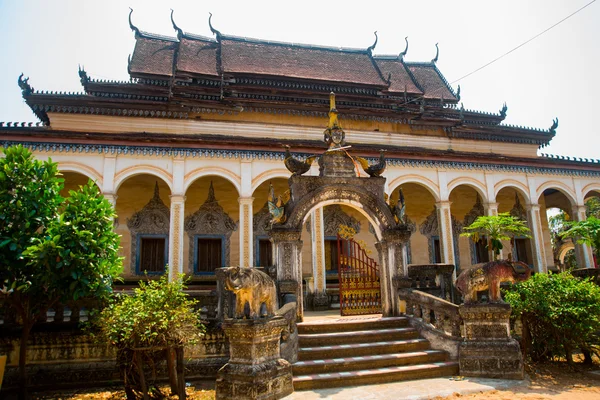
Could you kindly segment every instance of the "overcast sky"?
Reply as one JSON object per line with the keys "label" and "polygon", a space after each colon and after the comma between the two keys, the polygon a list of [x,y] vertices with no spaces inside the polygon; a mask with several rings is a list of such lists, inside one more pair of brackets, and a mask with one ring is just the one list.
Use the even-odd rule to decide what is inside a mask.
{"label": "overcast sky", "polygon": [[[82,91],[76,68],[81,63],[92,78],[127,80],[127,57],[133,50],[135,42],[127,20],[130,5],[134,9],[133,22],[140,30],[175,37],[169,18],[171,8],[175,9],[175,21],[186,32],[212,36],[208,24],[208,13],[213,12],[213,24],[221,33],[272,40],[335,46],[366,48],[374,42],[373,31],[378,30],[379,41],[374,54],[397,54],[404,49],[404,37],[408,35],[410,44],[406,61],[429,61],[435,56],[435,43],[439,42],[440,51],[438,67],[450,83],[456,80],[524,42],[591,1],[587,0],[435,1],[271,1],[165,1],[131,0],[127,1],[41,0],[0,1],[0,121],[37,121],[23,100],[16,82],[21,71],[30,77],[30,84],[37,90]],[[548,129],[556,116],[560,120],[556,138],[541,152],[600,159],[600,132],[597,121],[600,113],[599,45],[600,35],[600,2],[596,2],[582,11],[525,46],[453,86],[461,85],[461,93],[465,108],[497,113],[505,101],[509,107],[506,123]]]}

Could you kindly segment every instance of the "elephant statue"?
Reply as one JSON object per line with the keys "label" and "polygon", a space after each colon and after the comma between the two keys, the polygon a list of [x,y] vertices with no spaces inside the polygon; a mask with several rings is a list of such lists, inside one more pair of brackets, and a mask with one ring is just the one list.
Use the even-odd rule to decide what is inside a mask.
{"label": "elephant statue", "polygon": [[[489,303],[499,303],[503,302],[500,295],[500,283],[507,282],[526,281],[531,275],[531,271],[528,265],[520,261],[498,260],[482,264],[478,264],[472,268],[462,271],[456,281],[456,287],[464,297],[464,304],[474,304],[477,300],[477,292],[489,289]],[[519,274],[515,268],[516,264],[526,269],[524,274]]]}
{"label": "elephant statue", "polygon": [[240,319],[244,318],[244,309],[247,302],[249,305],[249,318],[254,319],[260,317],[261,306],[264,302],[266,309],[267,317],[271,317],[275,314],[276,302],[276,289],[274,281],[265,273],[255,268],[241,268],[240,266],[223,268],[220,274],[222,278],[225,289],[233,292],[236,296],[236,304],[234,317]]}

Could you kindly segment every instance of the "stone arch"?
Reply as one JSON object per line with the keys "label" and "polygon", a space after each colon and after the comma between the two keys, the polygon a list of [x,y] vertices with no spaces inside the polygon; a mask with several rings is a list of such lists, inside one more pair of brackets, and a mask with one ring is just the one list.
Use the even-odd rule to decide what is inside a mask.
{"label": "stone arch", "polygon": [[267,181],[272,179],[281,178],[288,179],[291,174],[287,169],[272,169],[274,170],[269,170],[262,173],[255,177],[252,181],[251,189],[252,193],[263,183]]}
{"label": "stone arch", "polygon": [[172,175],[165,170],[149,165],[137,165],[125,169],[121,171],[115,175],[114,192],[117,193],[122,183],[126,181],[127,179],[137,175],[147,174],[150,175],[155,176],[161,179],[166,183],[170,190],[173,194]]}
{"label": "stone arch", "polygon": [[575,250],[575,244],[571,241],[564,241],[557,250],[556,255],[557,253],[557,259],[561,262],[559,263],[564,264],[564,259],[568,251],[573,250]]}
{"label": "stone arch", "polygon": [[378,239],[382,239],[382,232],[395,227],[396,223],[389,207],[375,196],[362,188],[351,187],[341,184],[337,184],[326,187],[321,187],[313,191],[310,196],[306,196],[302,198],[295,204],[287,221],[284,225],[289,228],[300,230],[305,219],[314,209],[333,204],[339,204],[351,206],[364,215],[374,228]]}
{"label": "stone arch", "polygon": [[183,190],[185,194],[191,185],[198,179],[207,176],[218,176],[230,182],[234,186],[240,196],[241,190],[241,178],[234,173],[224,168],[216,167],[207,167],[194,170],[185,175],[184,180],[184,186]]}
{"label": "stone arch", "polygon": [[412,183],[418,184],[426,188],[431,194],[436,202],[441,201],[440,191],[438,185],[429,179],[421,176],[415,175],[407,175],[396,178],[388,184],[389,193],[393,193],[397,188],[403,184]]}
{"label": "stone arch", "polygon": [[494,196],[497,197],[500,191],[505,188],[512,188],[518,192],[524,199],[526,204],[530,204],[531,200],[529,195],[529,191],[528,187],[524,184],[518,181],[511,179],[504,179],[494,185]]}
{"label": "stone arch", "polygon": [[448,183],[448,195],[457,187],[463,185],[473,188],[480,196],[483,202],[486,203],[490,200],[487,197],[487,191],[485,185],[479,181],[473,178],[467,177],[460,177],[455,179]]}
{"label": "stone arch", "polygon": [[555,189],[561,192],[569,201],[572,206],[577,204],[576,197],[575,193],[573,191],[570,187],[563,183],[558,181],[547,181],[542,184],[537,188],[536,193],[536,200],[539,201],[539,199],[544,193],[545,189]]}
{"label": "stone arch", "polygon": [[590,197],[590,192],[593,192],[600,193],[600,184],[596,182],[595,182],[585,186],[582,190],[581,194],[584,201],[589,197]]}
{"label": "stone arch", "polygon": [[103,184],[103,176],[94,169],[83,164],[78,163],[74,162],[58,162],[58,167],[59,171],[64,172],[74,172],[86,176],[90,179],[95,182],[97,186],[101,189]]}

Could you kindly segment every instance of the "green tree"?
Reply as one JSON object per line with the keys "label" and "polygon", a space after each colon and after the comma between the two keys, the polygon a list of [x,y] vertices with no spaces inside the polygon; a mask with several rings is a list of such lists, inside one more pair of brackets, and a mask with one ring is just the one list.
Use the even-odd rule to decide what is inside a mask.
{"label": "green tree", "polygon": [[132,382],[138,382],[137,376],[144,370],[142,365],[134,360],[133,350],[144,349],[144,359],[153,361],[168,349],[167,359],[172,390],[176,392],[174,381],[176,380],[173,372],[173,349],[197,344],[205,332],[205,328],[200,319],[199,313],[193,311],[198,302],[190,298],[184,293],[185,283],[181,274],[176,281],[168,282],[168,274],[164,274],[160,279],[139,283],[140,287],[135,289],[132,295],[123,294],[115,296],[109,306],[103,309],[92,325],[99,341],[103,343],[109,342],[117,348],[118,359],[122,367],[128,398],[133,396]]}
{"label": "green tree", "polygon": [[112,291],[112,282],[119,274],[122,268],[122,259],[118,257],[119,237],[113,230],[114,211],[111,205],[98,191],[92,181],[77,191],[71,191],[69,198],[63,199],[59,194],[64,185],[55,162],[35,160],[30,151],[21,146],[4,149],[5,157],[0,159],[0,281],[3,287],[0,297],[6,305],[14,310],[22,327],[20,343],[19,371],[23,397],[27,380],[25,365],[28,340],[34,323],[51,308],[59,302],[91,296],[98,298],[106,297]]}
{"label": "green tree", "polygon": [[497,260],[501,250],[503,249],[502,240],[512,240],[516,236],[530,237],[530,231],[525,222],[517,218],[512,216],[508,213],[501,213],[494,216],[479,216],[469,227],[464,227],[461,236],[469,237],[475,242],[485,237],[487,242],[486,245],[491,254],[491,258]]}
{"label": "green tree", "polygon": [[567,230],[559,235],[564,238],[569,237],[576,239],[578,243],[590,244],[594,250],[596,257],[600,258],[600,219],[590,215],[586,220],[583,221],[571,222]]}
{"label": "green tree", "polygon": [[571,363],[573,350],[580,349],[590,352],[595,351],[600,343],[597,333],[600,329],[600,287],[586,279],[575,278],[569,272],[563,272],[559,274],[536,274],[526,281],[515,284],[504,293],[504,298],[512,306],[512,318],[521,318],[523,325],[523,336],[522,340],[525,351],[534,361],[563,356]]}
{"label": "green tree", "polygon": [[586,212],[587,217],[592,216],[597,217],[595,218],[600,218],[600,198],[594,196],[588,199],[585,204],[587,209]]}

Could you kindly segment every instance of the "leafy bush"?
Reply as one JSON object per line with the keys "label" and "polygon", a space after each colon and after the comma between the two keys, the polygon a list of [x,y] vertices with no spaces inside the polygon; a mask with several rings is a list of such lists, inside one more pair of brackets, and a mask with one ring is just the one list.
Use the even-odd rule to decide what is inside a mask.
{"label": "leafy bush", "polygon": [[512,307],[512,318],[522,318],[523,324],[523,344],[527,352],[535,362],[548,358],[565,357],[572,363],[572,352],[576,349],[581,349],[585,351],[596,351],[600,341],[596,333],[600,330],[600,287],[586,279],[582,280],[574,277],[568,271],[558,274],[537,274],[527,281],[516,284],[505,292],[505,299]]}
{"label": "leafy bush", "polygon": [[205,330],[199,315],[194,310],[197,301],[188,297],[183,291],[185,285],[182,277],[170,282],[166,273],[159,280],[141,281],[132,295],[122,294],[117,294],[112,302],[100,312],[93,325],[98,328],[100,340],[106,340],[120,349],[175,347],[198,344]]}

